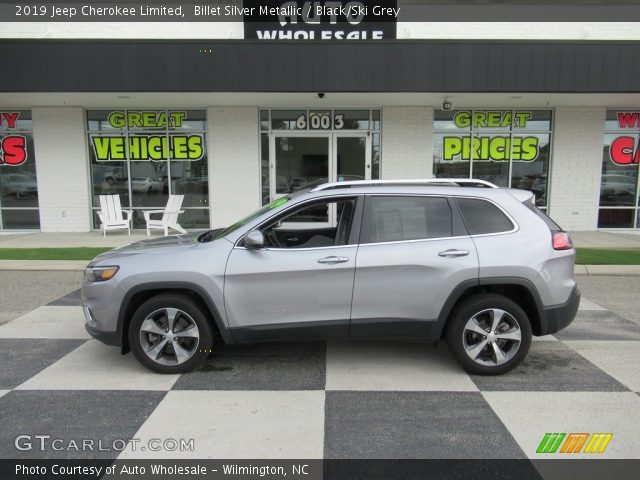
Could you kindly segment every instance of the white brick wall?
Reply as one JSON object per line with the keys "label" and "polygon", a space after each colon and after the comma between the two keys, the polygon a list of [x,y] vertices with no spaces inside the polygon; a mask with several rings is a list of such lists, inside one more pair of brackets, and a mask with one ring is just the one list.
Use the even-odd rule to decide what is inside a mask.
{"label": "white brick wall", "polygon": [[550,215],[565,229],[579,231],[596,230],[600,187],[605,114],[605,108],[560,107],[555,109],[549,211]]}
{"label": "white brick wall", "polygon": [[412,178],[432,178],[433,152],[432,138],[433,134],[433,107],[384,107],[382,113],[382,144],[381,179]]}
{"label": "white brick wall", "polygon": [[208,131],[208,150],[211,210],[211,223],[213,228],[227,226],[260,207],[260,177],[258,109],[250,107],[211,107],[207,109]]}
{"label": "white brick wall", "polygon": [[90,192],[86,138],[84,134],[84,113],[82,108],[32,108],[35,150],[41,228],[42,232],[85,232],[91,230],[90,217]]}

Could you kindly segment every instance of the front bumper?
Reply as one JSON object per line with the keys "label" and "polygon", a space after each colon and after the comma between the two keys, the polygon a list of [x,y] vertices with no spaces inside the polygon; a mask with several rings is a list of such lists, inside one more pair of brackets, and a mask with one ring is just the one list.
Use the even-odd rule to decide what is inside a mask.
{"label": "front bumper", "polygon": [[120,346],[122,342],[121,332],[118,327],[117,316],[122,300],[122,290],[113,279],[105,282],[93,283],[83,283],[81,293],[85,323],[85,329],[94,338],[108,345]]}
{"label": "front bumper", "polygon": [[555,333],[567,327],[574,319],[578,310],[581,294],[577,287],[574,287],[566,303],[546,308],[543,311],[543,317],[541,320],[540,336]]}
{"label": "front bumper", "polygon": [[87,323],[85,323],[85,328],[90,335],[94,338],[107,345],[116,346],[121,346],[121,337],[118,332],[106,332],[98,330],[94,328]]}

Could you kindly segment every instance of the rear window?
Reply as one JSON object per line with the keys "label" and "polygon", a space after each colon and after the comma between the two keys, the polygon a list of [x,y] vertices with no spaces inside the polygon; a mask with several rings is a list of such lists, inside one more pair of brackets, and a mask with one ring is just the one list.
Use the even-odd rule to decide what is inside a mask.
{"label": "rear window", "polygon": [[543,212],[536,207],[536,206],[529,202],[522,202],[526,207],[533,212],[546,223],[549,228],[552,232],[558,231],[562,231],[562,228]]}
{"label": "rear window", "polygon": [[464,220],[470,235],[475,235],[507,232],[513,230],[514,226],[510,219],[497,207],[490,202],[479,199],[474,199],[458,198],[456,200],[462,213]]}

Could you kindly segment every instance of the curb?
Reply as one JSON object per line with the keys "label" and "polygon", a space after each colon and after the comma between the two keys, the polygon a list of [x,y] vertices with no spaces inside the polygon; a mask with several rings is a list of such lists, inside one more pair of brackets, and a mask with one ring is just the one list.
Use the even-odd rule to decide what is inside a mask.
{"label": "curb", "polygon": [[605,276],[605,275],[616,276],[640,276],[640,265],[576,265],[574,269],[574,274],[577,275]]}
{"label": "curb", "polygon": [[0,260],[0,270],[9,271],[83,271],[86,266],[89,262],[88,260]]}

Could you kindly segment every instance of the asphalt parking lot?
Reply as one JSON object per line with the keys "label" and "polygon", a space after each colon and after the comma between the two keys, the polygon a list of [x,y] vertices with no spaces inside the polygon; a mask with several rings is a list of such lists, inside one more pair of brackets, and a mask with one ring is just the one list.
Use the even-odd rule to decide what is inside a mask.
{"label": "asphalt parking lot", "polygon": [[[201,370],[187,375],[156,375],[142,368],[131,355],[121,356],[117,348],[107,347],[87,337],[76,291],[80,280],[79,272],[1,272],[0,349],[3,353],[3,367],[0,371],[0,458],[452,458],[540,458],[536,450],[546,432],[613,432],[612,440],[600,458],[640,458],[640,317],[636,309],[640,277],[578,277],[584,300],[576,321],[565,331],[535,340],[527,360],[513,372],[496,378],[467,375],[452,359],[443,345],[374,342],[321,342],[218,347]],[[116,439],[139,439],[138,448],[81,451],[44,449],[17,450],[14,444],[16,436],[44,434],[65,440],[90,438],[112,447]],[[193,438],[193,450],[174,453],[139,449],[155,438]]]}

